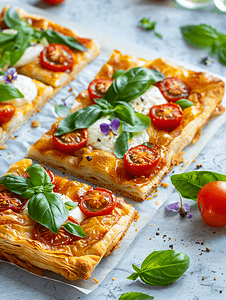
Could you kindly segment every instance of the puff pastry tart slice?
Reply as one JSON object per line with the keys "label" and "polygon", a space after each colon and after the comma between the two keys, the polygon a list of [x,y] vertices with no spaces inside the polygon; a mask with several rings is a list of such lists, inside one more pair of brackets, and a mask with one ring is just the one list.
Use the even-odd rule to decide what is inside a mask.
{"label": "puff pastry tart slice", "polygon": [[[7,64],[17,68],[18,73],[25,75],[54,87],[54,93],[56,93],[64,86],[74,79],[77,74],[90,62],[99,54],[99,44],[91,39],[84,38],[76,32],[54,23],[48,19],[41,16],[30,14],[19,8],[15,9],[9,6],[7,6],[2,9],[0,22],[2,41],[0,68],[4,68]],[[7,45],[4,44],[8,41]]]}
{"label": "puff pastry tart slice", "polygon": [[206,73],[190,71],[162,58],[148,61],[143,59],[121,54],[116,49],[112,54],[110,59],[102,68],[95,78],[89,85],[87,90],[78,95],[75,101],[70,114],[63,119],[59,119],[46,134],[29,149],[27,156],[94,183],[111,189],[136,201],[143,201],[177,162],[183,149],[197,137],[201,129],[213,114],[221,114],[225,109],[220,105],[224,94],[224,82]]}
{"label": "puff pastry tart slice", "polygon": [[0,146],[2,146],[13,133],[20,127],[33,115],[52,97],[53,89],[51,86],[48,86],[43,83],[23,75],[18,75],[15,68],[11,67],[4,74],[0,76]]}
{"label": "puff pastry tart slice", "polygon": [[83,279],[89,279],[93,270],[103,257],[111,253],[123,237],[137,213],[133,207],[125,202],[123,198],[118,198],[110,191],[103,188],[93,188],[88,185],[56,176],[50,171],[37,164],[32,164],[32,160],[24,159],[10,166],[9,170],[0,180],[0,256],[27,269],[32,266],[42,270],[49,270],[59,274],[70,280]]}

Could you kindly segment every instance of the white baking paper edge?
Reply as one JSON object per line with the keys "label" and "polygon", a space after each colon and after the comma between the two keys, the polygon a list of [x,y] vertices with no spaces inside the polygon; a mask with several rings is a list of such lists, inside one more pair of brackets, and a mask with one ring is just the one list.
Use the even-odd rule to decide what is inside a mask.
{"label": "white baking paper edge", "polygon": [[[119,50],[124,54],[132,55],[148,59],[153,59],[161,57],[161,50],[157,53],[148,48],[120,40],[119,38],[111,37],[107,34],[69,21],[59,21],[59,16],[53,15],[45,11],[32,6],[22,4],[20,7],[31,13],[42,15],[50,19],[55,22],[79,32],[86,37],[96,40],[101,44],[101,55],[97,58],[83,70],[69,86],[65,87],[50,101],[42,109],[42,113],[38,113],[34,116],[13,135],[19,137],[15,140],[9,139],[7,143],[8,148],[0,152],[1,157],[0,172],[2,176],[8,169],[11,164],[16,162],[23,158],[26,153],[28,148],[48,130],[57,117],[53,104],[62,104],[62,100],[70,94],[68,91],[71,86],[76,95],[72,96],[67,99],[67,105],[71,106],[75,97],[79,93],[86,89],[89,83],[95,76],[102,66],[104,62],[108,60],[113,49]],[[141,203],[136,203],[127,198],[126,201],[132,204],[140,214],[139,220],[130,226],[126,236],[122,241],[119,248],[110,255],[102,260],[93,272],[91,277],[88,281],[80,280],[72,282],[54,273],[47,271],[44,272],[48,279],[62,282],[71,286],[86,294],[92,292],[104,279],[107,275],[117,264],[135,238],[138,232],[150,221],[157,210],[166,200],[173,191],[173,187],[170,183],[170,178],[172,171],[162,180],[170,185],[168,188],[158,187],[158,195],[151,200],[145,201]],[[173,168],[174,173],[184,172],[187,168],[225,121],[226,113],[210,121],[208,125],[203,129],[200,140],[194,145],[188,146],[185,150],[183,168],[181,165]],[[178,61],[173,61],[177,64],[189,69],[196,71],[206,71],[192,65]],[[40,124],[39,128],[31,128],[30,124],[33,120],[38,120]],[[7,5],[18,6],[18,1],[8,0]],[[49,168],[57,175],[64,176],[63,172]],[[0,0],[0,9],[2,9],[6,4],[5,0]],[[213,73],[209,73],[220,78],[226,82],[226,78]],[[226,107],[226,95],[221,103]],[[69,176],[69,180],[75,180],[75,177]],[[93,278],[97,279],[99,283],[94,283]],[[83,182],[85,181],[76,178],[76,181]],[[168,56],[166,58],[172,61]]]}

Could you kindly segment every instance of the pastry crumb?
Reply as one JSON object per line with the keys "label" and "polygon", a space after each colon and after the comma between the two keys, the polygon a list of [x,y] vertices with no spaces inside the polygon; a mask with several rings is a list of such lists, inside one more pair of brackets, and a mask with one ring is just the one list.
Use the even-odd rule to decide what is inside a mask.
{"label": "pastry crumb", "polygon": [[192,162],[195,162],[197,160],[195,159],[194,158]]}
{"label": "pastry crumb", "polygon": [[71,92],[73,90],[72,86],[68,91],[69,92]]}
{"label": "pastry crumb", "polygon": [[172,164],[178,166],[181,162],[185,161],[184,160],[182,156],[184,155],[184,151],[181,151],[173,155]]}
{"label": "pastry crumb", "polygon": [[206,247],[206,251],[209,252],[211,251],[209,247]]}
{"label": "pastry crumb", "polygon": [[9,154],[12,152],[8,151],[8,155]]}
{"label": "pastry crumb", "polygon": [[162,182],[161,183],[161,187],[168,187],[170,185],[168,183]]}
{"label": "pastry crumb", "polygon": [[156,200],[155,203],[155,205],[159,205],[160,204],[159,201]]}
{"label": "pastry crumb", "polygon": [[112,278],[113,282],[115,279],[113,276]]}
{"label": "pastry crumb", "polygon": [[93,280],[95,283],[99,283],[99,281],[95,278],[93,278]]}
{"label": "pastry crumb", "polygon": [[202,277],[202,280],[204,280],[204,277]]}
{"label": "pastry crumb", "polygon": [[37,112],[41,113],[41,109],[38,109]]}
{"label": "pastry crumb", "polygon": [[40,125],[39,121],[35,120],[31,122],[31,126],[34,128],[38,127]]}
{"label": "pastry crumb", "polygon": [[153,197],[149,197],[145,200],[149,200],[153,199]]}

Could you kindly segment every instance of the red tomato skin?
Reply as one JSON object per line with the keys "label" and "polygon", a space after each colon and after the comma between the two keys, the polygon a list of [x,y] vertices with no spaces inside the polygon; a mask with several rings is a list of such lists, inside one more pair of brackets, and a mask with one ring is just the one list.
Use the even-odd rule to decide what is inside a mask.
{"label": "red tomato skin", "polygon": [[198,193],[197,198],[197,203],[199,210],[200,210],[202,219],[204,223],[212,227],[221,227],[226,226],[226,182],[220,181],[216,181],[208,183],[202,187]]}
{"label": "red tomato skin", "polygon": [[[41,66],[49,70],[56,72],[64,72],[72,67],[74,54],[73,53],[71,49],[67,46],[62,44],[48,44],[50,45],[46,46],[40,54],[40,62]],[[71,57],[66,65],[62,64],[51,64],[48,59],[47,57],[48,49],[50,49],[50,47],[55,48],[61,49],[69,53],[70,57]]]}
{"label": "red tomato skin", "polygon": [[[183,113],[182,109],[178,104],[174,103],[168,103],[164,104],[158,105],[152,107],[150,110],[149,116],[151,119],[152,123],[157,129],[162,130],[169,132],[173,130],[180,125],[181,122],[183,117]],[[168,106],[171,110],[172,109],[173,118],[161,117],[156,115],[156,111],[161,108],[167,108]]]}
{"label": "red tomato skin", "polygon": [[58,5],[66,0],[42,0],[46,3],[52,5]]}
{"label": "red tomato skin", "polygon": [[[188,99],[186,98],[189,96],[190,92],[190,87],[185,84],[182,80],[178,78],[170,77],[171,78],[166,78],[159,82],[158,87],[160,90],[165,99],[170,102],[176,102],[181,99],[184,98]],[[178,90],[181,92],[179,95],[174,95],[170,93],[170,90],[176,90],[174,84],[176,84],[180,86]]]}
{"label": "red tomato skin", "polygon": [[[144,145],[139,145],[129,149],[125,154],[123,158],[124,162],[125,168],[129,173],[135,176],[149,176],[154,170],[158,165],[160,161],[160,157],[159,153],[157,149],[148,147]],[[142,151],[147,150],[151,152],[155,157],[151,163],[149,164],[137,164],[131,161],[130,156],[133,152],[135,150],[136,150],[139,149]]]}
{"label": "red tomato skin", "polygon": [[0,212],[2,212],[6,210],[10,209],[17,213],[19,213],[21,210],[23,206],[24,206],[28,199],[22,198],[18,195],[15,193],[8,191],[10,190],[6,190],[1,192],[0,193],[0,199],[11,199],[9,205],[7,206],[2,206],[0,203]]}
{"label": "red tomato skin", "polygon": [[91,102],[95,104],[96,103],[94,99],[96,98],[100,99],[105,94],[99,93],[95,89],[97,84],[103,84],[105,86],[106,90],[105,92],[107,92],[108,89],[112,82],[112,80],[105,79],[99,78],[98,79],[94,79],[89,85],[88,87],[88,91]]}
{"label": "red tomato skin", "polygon": [[15,112],[16,108],[13,104],[9,103],[7,105],[6,101],[5,103],[0,103],[0,124],[8,122],[11,120]]}
{"label": "red tomato skin", "polygon": [[[116,203],[116,197],[114,193],[104,188],[94,188],[96,189],[91,189],[87,191],[87,193],[81,196],[79,202],[79,207],[82,212],[88,217],[92,217],[99,216],[107,215],[111,213],[115,207]],[[86,207],[85,203],[86,199],[85,198],[88,194],[89,193],[93,191],[98,191],[98,192],[103,194],[104,193],[108,195],[110,199],[110,201],[108,205],[100,211],[95,211],[97,212],[91,211]]]}
{"label": "red tomato skin", "polygon": [[83,139],[79,144],[70,144],[64,143],[56,136],[54,134],[56,132],[57,128],[57,126],[53,133],[53,142],[55,147],[61,151],[70,155],[74,155],[74,152],[82,148],[86,145],[88,138],[88,133],[86,129],[81,129],[81,132]]}

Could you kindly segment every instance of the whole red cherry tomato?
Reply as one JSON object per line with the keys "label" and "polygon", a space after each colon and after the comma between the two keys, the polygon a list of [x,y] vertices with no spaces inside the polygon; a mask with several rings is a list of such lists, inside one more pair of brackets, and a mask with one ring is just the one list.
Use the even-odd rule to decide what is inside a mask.
{"label": "whole red cherry tomato", "polygon": [[169,132],[175,129],[181,122],[183,117],[183,113],[181,108],[178,104],[174,103],[165,103],[167,104],[163,104],[154,106],[150,109],[150,113],[149,115],[151,119],[153,125],[157,127],[157,129],[164,130]]}
{"label": "whole red cherry tomato", "polygon": [[161,81],[158,86],[165,99],[166,99],[170,102],[175,102],[179,100],[179,99],[186,98],[189,96],[190,92],[190,87],[186,85],[183,81],[178,78],[170,77],[172,78],[166,78]]}
{"label": "whole red cherry tomato", "polygon": [[112,84],[112,80],[105,79],[99,78],[100,79],[95,79],[90,83],[88,87],[88,91],[90,99],[94,104],[95,102],[94,98],[102,98],[107,91],[111,84]]}
{"label": "whole red cherry tomato", "polygon": [[53,5],[57,5],[65,1],[66,0],[42,0],[48,4]]}
{"label": "whole red cherry tomato", "polygon": [[127,171],[131,174],[135,176],[146,176],[150,175],[157,166],[160,161],[160,155],[158,151],[155,147],[150,147],[143,145],[139,145],[131,148],[125,153],[124,158],[124,164]]}
{"label": "whole red cherry tomato", "polygon": [[[42,225],[38,223],[36,223],[33,230],[33,234],[34,238],[43,243],[46,245],[54,247],[55,246],[67,245],[71,243],[74,240],[80,238],[71,234],[66,230],[62,226],[57,234],[55,234],[51,231]],[[68,217],[68,219],[65,223],[69,222],[68,221],[78,224],[78,222],[74,219],[72,217]]]}
{"label": "whole red cherry tomato", "polygon": [[[73,155],[75,151],[79,150],[80,149],[86,145],[88,138],[88,133],[86,129],[78,129],[71,132],[58,136],[55,136],[53,133],[53,142],[56,148],[57,148],[63,152],[69,154]],[[57,129],[57,127],[54,132],[55,133]]]}
{"label": "whole red cherry tomato", "polygon": [[57,72],[63,72],[71,68],[71,67],[73,63],[73,53],[71,49],[67,46],[62,44],[50,44],[44,48],[40,55],[40,62],[43,67],[50,70]]}
{"label": "whole red cherry tomato", "polygon": [[200,211],[203,222],[212,227],[221,227],[226,226],[226,182],[220,181],[215,181],[205,184],[199,191],[197,197],[197,204]]}
{"label": "whole red cherry tomato", "polygon": [[0,103],[0,124],[7,122],[9,122],[12,118],[15,112],[16,108],[13,104],[4,102],[5,103]]}
{"label": "whole red cherry tomato", "polygon": [[91,189],[86,193],[82,196],[80,198],[79,203],[79,207],[84,214],[89,217],[101,216],[106,215],[111,213],[114,208],[116,204],[116,198],[115,194],[108,190],[103,188],[94,188],[96,189]]}

